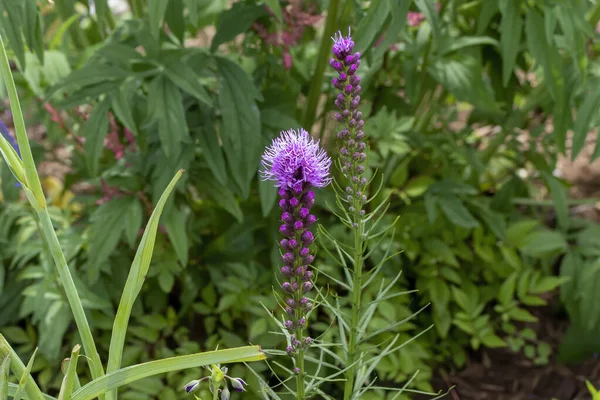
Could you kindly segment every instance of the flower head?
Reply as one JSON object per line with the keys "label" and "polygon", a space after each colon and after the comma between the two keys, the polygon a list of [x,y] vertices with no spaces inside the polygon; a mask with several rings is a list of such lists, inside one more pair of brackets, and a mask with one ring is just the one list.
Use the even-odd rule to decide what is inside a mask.
{"label": "flower head", "polygon": [[282,131],[281,135],[272,142],[263,155],[262,160],[262,165],[264,169],[261,173],[263,180],[275,180],[275,186],[283,188],[289,188],[295,191],[300,192],[307,187],[324,187],[330,182],[329,169],[331,164],[331,160],[319,145],[319,141],[314,140],[304,129],[300,128],[297,133],[295,130]]}
{"label": "flower head", "polygon": [[351,54],[353,50],[354,46],[354,42],[351,37],[350,30],[349,28],[347,37],[342,36],[341,31],[337,32],[332,39],[334,40],[334,44],[332,50],[333,54],[339,59],[342,59]]}

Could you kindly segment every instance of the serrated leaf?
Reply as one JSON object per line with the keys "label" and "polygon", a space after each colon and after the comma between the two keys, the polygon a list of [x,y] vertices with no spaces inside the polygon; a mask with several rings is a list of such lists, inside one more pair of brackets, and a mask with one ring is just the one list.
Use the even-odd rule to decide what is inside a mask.
{"label": "serrated leaf", "polygon": [[161,143],[163,152],[168,158],[172,158],[180,154],[182,143],[189,142],[189,134],[181,94],[178,88],[166,78],[163,76],[158,76],[150,85],[148,96],[148,104],[149,112],[158,123],[158,133]]}
{"label": "serrated leaf", "polygon": [[236,36],[249,30],[253,22],[259,18],[267,15],[267,11],[264,5],[260,4],[252,4],[244,2],[235,2],[230,9],[220,13],[216,29],[216,32],[211,44],[211,51],[214,52],[220,44],[233,40]]}
{"label": "serrated leaf", "polygon": [[110,106],[111,98],[107,97],[94,107],[84,127],[83,132],[86,140],[84,146],[86,153],[86,162],[88,170],[91,176],[95,177],[98,173],[98,166],[100,158],[104,149],[104,141],[108,132],[109,126],[109,120],[108,113]]}
{"label": "serrated leaf", "polygon": [[458,198],[454,196],[443,196],[438,198],[438,202],[442,210],[449,220],[456,225],[466,228],[474,228],[480,225],[479,224],[468,210]]}
{"label": "serrated leaf", "polygon": [[504,87],[506,87],[513,73],[514,68],[521,41],[523,25],[523,20],[520,14],[520,0],[504,0],[499,2],[502,15],[502,20],[500,25],[502,58],[503,62],[502,69],[502,78]]}

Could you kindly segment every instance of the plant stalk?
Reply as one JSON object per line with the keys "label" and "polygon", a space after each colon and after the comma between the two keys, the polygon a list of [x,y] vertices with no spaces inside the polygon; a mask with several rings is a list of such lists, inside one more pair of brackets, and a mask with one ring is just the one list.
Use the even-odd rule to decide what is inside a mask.
{"label": "plant stalk", "polygon": [[317,64],[311,82],[308,94],[303,122],[303,126],[310,132],[315,119],[316,112],[322,91],[321,88],[323,83],[325,70],[327,66],[329,53],[331,48],[330,39],[333,36],[337,19],[339,4],[339,0],[331,0],[329,4],[325,25],[317,59]]}

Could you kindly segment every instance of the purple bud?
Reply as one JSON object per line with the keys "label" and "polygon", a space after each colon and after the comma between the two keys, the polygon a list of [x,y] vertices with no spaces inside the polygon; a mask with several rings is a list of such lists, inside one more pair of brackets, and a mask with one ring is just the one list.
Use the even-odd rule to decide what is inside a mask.
{"label": "purple bud", "polygon": [[353,224],[352,222],[352,227],[355,229],[357,229],[359,225],[357,224],[359,223],[354,222]]}
{"label": "purple bud", "polygon": [[306,297],[302,297],[300,301],[300,305],[304,307],[304,305],[305,307],[308,303],[309,305],[310,299]]}
{"label": "purple bud", "polygon": [[313,277],[313,272],[311,271],[306,271],[302,278],[303,278],[304,281],[311,281]]}
{"label": "purple bud", "polygon": [[364,126],[364,120],[359,120],[357,124],[358,128],[363,128]]}
{"label": "purple bud", "polygon": [[362,186],[363,184],[363,186],[367,184],[367,179],[363,177],[363,179],[362,177],[360,182]]}
{"label": "purple bud", "polygon": [[352,76],[353,75],[356,73],[358,66],[357,64],[352,64],[348,69],[347,74]]}
{"label": "purple bud", "polygon": [[313,236],[312,232],[307,230],[308,231],[303,232],[301,238],[302,241],[305,246],[309,246],[314,240],[314,236]]}
{"label": "purple bud", "polygon": [[293,292],[292,288],[292,284],[291,286],[290,282],[283,282],[282,285],[282,289],[286,292],[291,293]]}
{"label": "purple bud", "polygon": [[304,282],[302,288],[303,293],[307,293],[308,292],[312,289],[313,285],[312,282],[308,281],[306,282]]}
{"label": "purple bud", "polygon": [[301,370],[297,367],[294,367],[293,372],[296,375],[300,374]]}
{"label": "purple bud", "polygon": [[306,319],[303,317],[298,320],[297,324],[299,327],[303,327],[306,326]]}
{"label": "purple bud", "polygon": [[304,219],[305,218],[309,215],[310,211],[308,208],[304,207],[302,208],[301,208],[298,215],[300,219]]}
{"label": "purple bud", "polygon": [[365,210],[360,210],[359,213],[362,217],[363,216],[365,215]]}
{"label": "purple bud", "polygon": [[340,81],[338,78],[333,78],[331,82],[332,84],[332,86],[337,87],[339,85]]}
{"label": "purple bud", "polygon": [[302,345],[302,344],[298,339],[294,339],[296,340],[292,341],[292,345],[296,348],[300,348]]}
{"label": "purple bud", "polygon": [[350,78],[350,83],[354,86],[358,85],[360,82],[360,77],[357,75],[352,75]]}
{"label": "purple bud", "polygon": [[245,386],[248,384],[240,378],[230,378],[230,381],[232,386],[236,391],[241,392],[245,391]]}
{"label": "purple bud", "polygon": [[361,165],[360,164],[357,168],[357,172],[360,174],[364,172],[365,171],[365,167]]}
{"label": "purple bud", "polygon": [[314,260],[314,256],[312,255],[310,255],[306,257],[303,261],[306,265],[308,265],[312,264]]}
{"label": "purple bud", "polygon": [[347,94],[351,94],[354,89],[354,87],[350,84],[349,84],[344,88],[344,92]]}
{"label": "purple bud", "polygon": [[307,257],[310,253],[308,248],[306,247],[305,247],[301,249],[300,254],[301,257]]}
{"label": "purple bud", "polygon": [[366,155],[365,153],[361,153],[360,156],[360,160],[363,161],[366,159]]}
{"label": "purple bud", "polygon": [[311,214],[306,219],[305,226],[308,227],[312,225],[316,222],[317,219],[316,216]]}
{"label": "purple bud", "polygon": [[295,349],[291,346],[287,346],[286,349],[286,351],[289,356],[293,356],[295,353]]}
{"label": "purple bud", "polygon": [[348,155],[349,153],[347,148],[343,147],[340,149],[340,153],[343,155]]}
{"label": "purple bud", "polygon": [[292,288],[294,292],[298,291],[299,289],[299,284],[296,282],[292,282]]}
{"label": "purple bud", "polygon": [[281,233],[287,236],[291,236],[293,233],[293,232],[290,226],[286,224],[284,224],[280,226],[280,233]]}
{"label": "purple bud", "polygon": [[285,328],[289,330],[293,330],[294,328],[294,323],[290,320],[288,320],[284,322],[284,324]]}
{"label": "purple bud", "polygon": [[345,109],[345,101],[341,101],[338,99],[337,98],[334,102],[334,105],[340,109],[342,110]]}
{"label": "purple bud", "polygon": [[351,194],[353,191],[351,187],[349,186],[347,186],[345,190],[346,190],[346,192]]}
{"label": "purple bud", "polygon": [[303,190],[303,186],[302,182],[297,182],[292,188],[292,190],[296,196],[300,195],[301,194]]}
{"label": "purple bud", "polygon": [[360,142],[358,147],[360,151],[361,150],[365,150],[366,147],[366,143],[362,142]]}
{"label": "purple bud", "polygon": [[285,310],[286,312],[289,316],[293,316],[294,314],[294,310],[292,308],[288,307],[287,306]]}
{"label": "purple bud", "polygon": [[358,85],[354,87],[353,93],[356,95],[360,94],[362,91],[362,87],[359,85]]}
{"label": "purple bud", "polygon": [[362,140],[364,137],[364,132],[361,130],[359,130],[356,135],[356,137],[355,135],[356,140]]}
{"label": "purple bud", "polygon": [[306,337],[304,340],[304,345],[307,346],[311,345],[312,343],[312,339],[310,337]]}
{"label": "purple bud", "polygon": [[289,298],[287,299],[286,300],[286,304],[291,307],[294,308],[296,307],[296,303],[294,299],[290,298]]}
{"label": "purple bud", "polygon": [[339,139],[343,139],[350,134],[349,133],[346,129],[344,129],[339,132],[338,131],[337,138]]}
{"label": "purple bud", "polygon": [[359,52],[355,52],[354,55],[355,60],[359,60],[361,57],[361,53]]}
{"label": "purple bud", "polygon": [[297,276],[303,277],[305,272],[305,270],[303,266],[300,266],[296,268],[295,272]]}
{"label": "purple bud", "polygon": [[349,139],[347,143],[350,148],[354,147],[355,143],[356,143],[353,139]]}
{"label": "purple bud", "polygon": [[280,247],[284,249],[284,250],[288,250],[289,248],[289,243],[288,239],[285,239],[285,238],[280,241]]}
{"label": "purple bud", "polygon": [[289,200],[289,205],[294,208],[298,207],[299,203],[299,201],[298,199],[294,197]]}
{"label": "purple bud", "polygon": [[283,198],[285,199],[289,197],[289,195],[288,191],[284,188],[279,188],[278,191],[278,195]]}
{"label": "purple bud", "polygon": [[343,122],[343,119],[342,114],[338,113],[337,112],[334,116],[335,119],[339,122]]}
{"label": "purple bud", "polygon": [[355,110],[358,108],[359,104],[359,102],[355,100],[352,100],[350,103],[350,109]]}
{"label": "purple bud", "polygon": [[352,156],[355,160],[359,159],[360,157],[360,153],[358,152],[354,152]]}
{"label": "purple bud", "polygon": [[186,393],[191,393],[197,390],[199,387],[200,380],[194,380],[188,383],[184,386],[184,391],[185,389]]}
{"label": "purple bud", "polygon": [[[343,69],[343,64],[341,62],[332,59],[330,62],[331,66],[337,71],[342,71]],[[334,62],[331,62],[332,61]]]}
{"label": "purple bud", "polygon": [[281,199],[279,202],[279,207],[283,210],[285,211],[286,210],[289,208],[288,201],[285,199]]}
{"label": "purple bud", "polygon": [[313,206],[314,204],[315,195],[313,191],[309,191],[305,193],[302,199],[302,204],[309,208]]}
{"label": "purple bud", "polygon": [[350,195],[348,195],[346,199],[347,199],[348,202],[351,202],[353,199],[354,198]]}
{"label": "purple bud", "polygon": [[362,195],[361,197],[361,201],[362,203],[366,203],[367,201],[367,197],[366,195]]}
{"label": "purple bud", "polygon": [[281,219],[285,222],[288,223],[292,223],[294,219],[292,214],[289,212],[284,212],[282,215]]}
{"label": "purple bud", "polygon": [[282,260],[285,262],[292,263],[295,261],[295,257],[293,253],[289,252],[287,252],[282,256]]}
{"label": "purple bud", "polygon": [[297,240],[292,238],[292,239],[289,240],[288,244],[290,248],[295,249],[298,247],[298,242]]}
{"label": "purple bud", "polygon": [[351,211],[351,213],[355,212],[356,209],[352,206],[351,205],[348,209],[350,213]]}
{"label": "purple bud", "polygon": [[[362,120],[363,116],[363,113],[360,111],[356,111],[352,117],[358,121]],[[360,101],[360,96],[357,96],[358,100],[357,101]],[[356,98],[354,99],[356,100]]]}
{"label": "purple bud", "polygon": [[351,55],[349,55],[345,57],[344,62],[346,65],[350,65],[354,63],[354,57]]}
{"label": "purple bud", "polygon": [[348,77],[347,76],[345,73],[340,73],[339,76],[339,81],[344,82],[346,81]]}
{"label": "purple bud", "polygon": [[302,230],[304,226],[303,222],[299,220],[297,220],[294,224],[294,229],[297,231]]}
{"label": "purple bud", "polygon": [[[286,277],[291,277],[292,275],[292,268],[288,265],[286,265],[281,268],[281,273]],[[283,284],[288,283],[289,286],[289,282],[283,282],[285,283]],[[283,288],[283,285],[282,286]],[[284,289],[285,291],[285,288]]]}

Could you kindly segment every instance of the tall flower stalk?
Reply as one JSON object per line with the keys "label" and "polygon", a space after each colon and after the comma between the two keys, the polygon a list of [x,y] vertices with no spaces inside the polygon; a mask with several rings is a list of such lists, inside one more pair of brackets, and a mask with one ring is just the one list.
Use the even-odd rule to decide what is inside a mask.
{"label": "tall flower stalk", "polygon": [[312,339],[305,332],[307,325],[307,314],[313,306],[311,300],[306,296],[313,287],[313,273],[310,267],[314,259],[310,249],[315,237],[309,228],[316,222],[316,216],[310,213],[315,201],[314,188],[324,187],[330,183],[329,171],[331,160],[315,140],[303,129],[283,131],[266,150],[262,158],[263,169],[261,172],[263,179],[274,181],[280,198],[278,207],[282,210],[280,232],[284,238],[279,242],[282,253],[282,263],[281,272],[284,278],[281,288],[283,292],[282,305],[286,315],[284,326],[289,333],[289,344],[286,349],[287,353],[294,358],[296,381],[296,399],[305,399],[305,380],[304,353],[307,347],[311,345]]}
{"label": "tall flower stalk", "polygon": [[357,350],[358,327],[361,307],[363,259],[364,248],[363,243],[363,219],[365,212],[363,208],[367,200],[365,193],[367,180],[363,175],[365,171],[366,149],[363,114],[359,109],[361,88],[360,83],[360,77],[356,75],[360,62],[361,53],[354,51],[354,42],[349,33],[345,38],[339,31],[334,38],[332,50],[334,57],[330,61],[330,65],[339,75],[332,80],[332,85],[340,91],[335,100],[335,106],[339,109],[334,118],[344,126],[337,134],[341,170],[347,181],[345,201],[350,218],[354,236],[352,303],[352,308],[346,365],[349,366],[346,376],[344,399],[348,399],[352,397],[356,365],[358,357]]}

